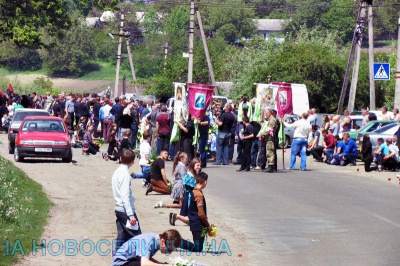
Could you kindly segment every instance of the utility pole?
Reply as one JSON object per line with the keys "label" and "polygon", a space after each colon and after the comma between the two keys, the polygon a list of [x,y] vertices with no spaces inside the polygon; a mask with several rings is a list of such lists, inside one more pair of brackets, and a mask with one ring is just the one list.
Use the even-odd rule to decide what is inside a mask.
{"label": "utility pole", "polygon": [[[395,78],[396,79],[395,84],[395,101],[394,105],[396,108],[400,108],[400,6],[399,8],[399,13],[398,26],[398,30],[397,57],[396,67]],[[399,4],[400,4],[400,0],[399,0]]]}
{"label": "utility pole", "polygon": [[[199,11],[196,12],[197,16],[197,19],[199,26],[203,44],[209,70],[210,80],[211,78],[212,85],[216,86],[216,83],[214,74],[213,67],[210,56],[206,40],[206,38],[203,27],[202,22],[201,16]],[[215,87],[214,92],[215,95],[218,95],[218,92],[217,87]]]}
{"label": "utility pole", "polygon": [[341,93],[338,105],[337,114],[341,114],[343,109],[344,101],[344,100],[346,96],[348,84],[351,68],[353,64],[354,55],[356,46],[358,42],[359,31],[358,22],[360,17],[361,11],[361,6],[360,8],[357,17],[356,27],[354,31],[352,43],[348,61],[345,74],[344,81],[343,81]]}
{"label": "utility pole", "polygon": [[138,89],[136,85],[136,77],[134,67],[132,55],[130,47],[130,36],[127,32],[125,35],[125,37],[126,43],[128,55],[130,64],[132,77],[134,82],[135,82],[134,86],[136,93],[137,95],[138,93]]}
{"label": "utility pole", "polygon": [[369,47],[369,51],[368,49],[369,55],[369,70],[370,90],[370,110],[376,110],[375,88],[374,73],[373,65],[375,60],[374,59],[374,46],[373,25],[373,16],[372,1],[368,2],[368,19],[369,17],[368,24],[368,29]]}
{"label": "utility pole", "polygon": [[121,14],[119,32],[118,46],[117,55],[116,74],[115,85],[114,89],[114,93],[113,98],[118,97],[118,89],[119,83],[118,85],[119,79],[119,73],[121,61],[121,54],[122,42],[122,38],[124,34],[124,28],[123,30],[124,24],[124,15],[123,10],[121,10]]}
{"label": "utility pole", "polygon": [[194,0],[191,0],[190,11],[190,16],[189,35],[189,52],[188,79],[188,83],[192,83],[193,77],[193,49],[194,43],[193,45],[194,33]]}
{"label": "utility pole", "polygon": [[355,60],[353,69],[352,80],[350,90],[348,106],[348,111],[351,113],[354,109],[355,97],[357,86],[358,79],[359,67],[361,52],[362,38],[362,34],[364,30],[364,25],[366,13],[366,3],[364,0],[361,5],[361,8],[359,20],[357,23],[357,27],[356,31],[358,31],[358,35],[355,56]]}

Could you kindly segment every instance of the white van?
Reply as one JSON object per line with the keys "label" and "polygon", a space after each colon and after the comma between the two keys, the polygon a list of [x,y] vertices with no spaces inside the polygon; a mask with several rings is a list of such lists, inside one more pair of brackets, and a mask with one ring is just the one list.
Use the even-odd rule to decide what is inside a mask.
{"label": "white van", "polygon": [[[302,115],[302,113],[306,112],[310,109],[309,104],[308,92],[305,84],[297,84],[291,83],[292,94],[293,114],[296,114],[300,116]],[[276,97],[278,90],[279,85],[271,84],[267,84],[268,86],[273,88],[273,99],[276,99]]]}

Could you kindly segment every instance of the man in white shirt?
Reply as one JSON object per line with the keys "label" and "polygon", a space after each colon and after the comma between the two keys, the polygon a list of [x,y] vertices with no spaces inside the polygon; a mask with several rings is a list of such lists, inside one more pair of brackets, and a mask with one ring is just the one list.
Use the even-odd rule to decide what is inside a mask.
{"label": "man in white shirt", "polygon": [[[118,234],[116,241],[117,241],[119,246],[120,245],[135,236],[141,234],[141,231],[138,219],[135,212],[135,199],[132,194],[131,185],[131,177],[129,168],[134,164],[135,155],[133,151],[129,150],[123,150],[121,157],[121,164],[119,168],[115,171],[112,177],[112,189],[114,198],[116,203],[115,208],[115,213],[117,218],[116,222]],[[131,227],[136,226],[137,223],[137,228],[128,228],[127,226]]]}
{"label": "man in white shirt", "polygon": [[291,145],[291,151],[290,170],[294,170],[297,155],[300,151],[301,160],[300,165],[300,170],[306,170],[306,159],[307,161],[306,151],[308,143],[307,139],[309,134],[311,130],[311,125],[307,120],[308,114],[303,112],[301,119],[291,124],[285,123],[285,127],[291,128],[295,129],[293,137],[293,141]]}
{"label": "man in white shirt", "polygon": [[148,131],[144,131],[143,136],[143,140],[141,144],[140,145],[140,156],[139,165],[141,166],[142,172],[143,173],[136,173],[132,176],[135,178],[144,178],[142,179],[142,183],[143,187],[148,185],[150,181],[149,174],[150,169],[149,158],[151,157],[152,153],[152,149],[150,143],[150,135]]}

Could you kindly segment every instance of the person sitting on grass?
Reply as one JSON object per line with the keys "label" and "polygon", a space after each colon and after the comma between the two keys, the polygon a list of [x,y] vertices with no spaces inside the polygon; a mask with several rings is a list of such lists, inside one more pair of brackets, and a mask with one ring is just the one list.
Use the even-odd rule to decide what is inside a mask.
{"label": "person sitting on grass", "polygon": [[182,238],[178,231],[173,229],[170,229],[161,234],[152,233],[148,233],[135,236],[131,238],[123,244],[117,247],[118,249],[114,252],[112,261],[111,265],[114,266],[120,265],[129,266],[154,265],[165,264],[158,261],[153,258],[157,251],[159,251],[163,254],[170,255],[173,251],[181,246]]}
{"label": "person sitting on grass", "polygon": [[166,175],[165,166],[165,161],[167,160],[168,156],[168,152],[165,148],[160,151],[160,155],[153,164],[150,179],[151,184],[149,184],[147,189],[146,191],[146,195],[153,191],[158,193],[170,195],[171,191],[168,187],[168,180]]}
{"label": "person sitting on grass", "polygon": [[186,165],[188,160],[188,156],[186,153],[182,152],[178,152],[174,159],[173,167],[172,172],[175,177],[172,190],[171,197],[172,198],[174,199],[174,203],[170,204],[166,204],[161,201],[157,203],[154,207],[155,208],[181,208],[182,206],[184,195],[184,189],[185,189],[182,183],[183,176],[186,174],[187,170]]}

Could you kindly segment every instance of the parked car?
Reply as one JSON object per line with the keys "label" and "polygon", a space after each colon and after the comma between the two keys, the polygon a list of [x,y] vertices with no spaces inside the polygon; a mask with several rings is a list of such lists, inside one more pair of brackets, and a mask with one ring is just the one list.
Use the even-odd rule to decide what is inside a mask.
{"label": "parked car", "polygon": [[359,133],[357,137],[357,144],[359,147],[359,151],[362,144],[363,138],[366,133],[370,136],[370,140],[372,144],[372,149],[374,150],[377,144],[378,137],[379,138],[383,138],[384,140],[387,138],[392,138],[398,129],[400,125],[400,123],[392,123],[381,127],[371,132],[367,132]]}
{"label": "parked car", "polygon": [[[279,145],[279,148],[286,148],[290,146],[293,140],[294,130],[295,129],[285,127],[284,129],[285,137],[285,141],[284,145]],[[287,123],[291,124],[300,119],[302,118],[298,115],[294,114],[292,115],[288,115],[284,117],[284,121]]]}
{"label": "parked car", "polygon": [[22,122],[15,139],[14,158],[15,162],[20,162],[26,157],[40,157],[61,158],[65,162],[72,162],[72,152],[70,140],[70,134],[74,132],[69,133],[65,124],[61,118],[57,117],[31,116],[27,116]]}
{"label": "parked car", "polygon": [[49,112],[45,110],[39,109],[23,108],[25,109],[17,109],[14,114],[8,130],[8,146],[9,154],[13,154],[14,150],[15,140],[16,134],[18,133],[21,123],[24,119],[25,117],[30,116],[50,116]]}
{"label": "parked car", "polygon": [[391,124],[396,122],[392,120],[374,120],[376,121],[372,121],[362,127],[358,130],[353,130],[347,133],[351,134],[350,135],[350,137],[356,140],[358,135],[358,133],[365,133],[374,131],[386,125]]}

